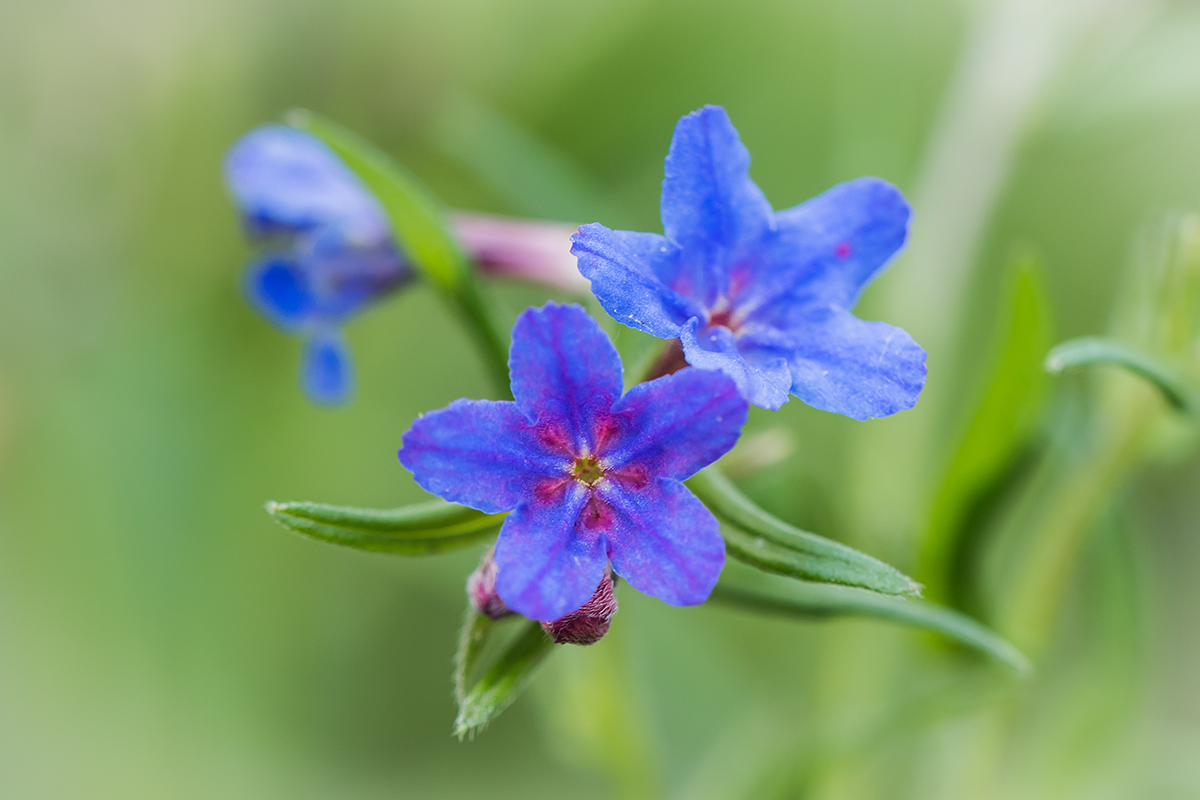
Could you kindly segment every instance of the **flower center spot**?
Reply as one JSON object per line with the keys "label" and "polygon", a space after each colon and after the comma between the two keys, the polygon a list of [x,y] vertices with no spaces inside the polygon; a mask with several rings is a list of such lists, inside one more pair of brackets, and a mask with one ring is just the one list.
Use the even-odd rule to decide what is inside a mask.
{"label": "flower center spot", "polygon": [[572,477],[590,486],[592,486],[604,476],[604,470],[599,464],[597,456],[592,456],[576,458],[572,470]]}
{"label": "flower center spot", "polygon": [[728,329],[732,332],[736,332],[738,327],[738,321],[734,320],[733,309],[725,309],[711,314],[708,321],[708,327],[724,327]]}

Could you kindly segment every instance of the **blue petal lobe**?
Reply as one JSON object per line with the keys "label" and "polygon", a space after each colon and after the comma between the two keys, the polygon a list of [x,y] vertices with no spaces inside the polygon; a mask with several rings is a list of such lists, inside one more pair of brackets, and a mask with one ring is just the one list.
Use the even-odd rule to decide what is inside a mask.
{"label": "blue petal lobe", "polygon": [[775,214],[775,229],[765,241],[757,264],[732,302],[754,318],[783,324],[791,313],[810,305],[831,305],[851,309],[865,287],[889,262],[906,242],[910,211],[907,201],[895,187],[881,179],[868,177],[839,184],[802,204]]}
{"label": "blue petal lobe", "polygon": [[686,360],[691,365],[703,370],[719,370],[734,380],[742,396],[755,405],[771,410],[777,410],[788,401],[789,390],[793,381],[786,359],[778,355],[750,361],[741,350],[733,333],[723,326],[711,326],[701,331],[698,319],[693,318],[681,331],[680,338]]}
{"label": "blue petal lobe", "polygon": [[458,399],[445,408],[420,416],[403,435],[399,459],[421,487],[439,497],[489,513],[511,510],[535,492],[540,482],[562,482],[569,473],[570,462],[567,456],[550,452],[538,440],[535,432],[513,402]]}
{"label": "blue petal lobe", "polygon": [[537,500],[522,504],[505,520],[497,540],[494,557],[497,568],[496,589],[509,608],[527,617],[543,621],[552,621],[578,609],[590,599],[601,579],[606,562],[604,535],[583,530],[577,523],[588,496],[577,481],[569,481],[552,500]]}
{"label": "blue petal lobe", "polygon": [[683,264],[671,288],[697,299],[706,307],[711,307],[719,297],[727,293],[730,268],[756,247],[771,224],[772,209],[761,191],[748,175],[750,156],[723,108],[706,106],[681,118],[676,126],[665,165],[660,209],[666,237],[681,247]]}
{"label": "blue petal lobe", "polygon": [[509,362],[511,386],[516,404],[530,422],[560,427],[569,440],[567,446],[595,451],[595,423],[599,415],[607,413],[623,391],[623,368],[617,351],[597,322],[578,305],[548,303],[539,309],[529,308],[519,316],[513,328]]}
{"label": "blue petal lobe", "polygon": [[795,355],[790,363],[793,380],[792,392],[808,405],[861,420],[886,416],[911,407],[916,403],[926,379],[925,352],[903,329],[881,322],[866,322],[841,309],[827,308],[814,311],[790,332],[797,343]]}
{"label": "blue petal lobe", "polygon": [[681,325],[689,318],[704,313],[697,301],[669,288],[679,269],[679,248],[658,234],[611,230],[596,222],[582,227],[572,237],[572,252],[577,258],[581,274],[591,282],[592,291],[606,311],[621,323],[661,338],[676,338]]}
{"label": "blue petal lobe", "polygon": [[331,226],[323,226],[298,234],[293,245],[296,262],[302,266],[310,287],[314,316],[330,322],[340,322],[351,316],[373,301],[391,292],[412,277],[412,271],[388,238],[367,244],[353,242],[342,229]]}
{"label": "blue petal lobe", "polygon": [[305,391],[314,401],[325,404],[339,404],[348,399],[352,391],[352,379],[349,353],[345,343],[339,332],[331,330],[322,330],[311,337],[305,344],[302,371],[302,381]]}
{"label": "blue petal lobe", "polygon": [[314,298],[304,270],[292,259],[276,254],[269,254],[251,265],[246,276],[246,292],[253,306],[271,321],[286,329],[294,329],[302,325],[314,311]]}
{"label": "blue petal lobe", "polygon": [[282,125],[267,125],[255,129],[238,140],[227,154],[224,164],[225,178],[237,204],[253,229],[301,229],[323,224],[337,224],[361,236],[378,238],[386,235],[387,225],[380,205],[358,179],[321,140],[310,134]]}
{"label": "blue petal lobe", "polygon": [[598,494],[611,510],[613,520],[606,533],[613,570],[639,591],[676,606],[698,605],[708,598],[719,577],[725,558],[724,544],[717,521],[705,505],[678,481],[660,478],[639,489],[634,489],[615,481],[606,481],[598,487]]}
{"label": "blue petal lobe", "polygon": [[748,406],[733,380],[718,371],[685,369],[676,373],[634,386],[613,408],[613,414],[620,422],[620,432],[602,454],[605,466],[613,470],[629,472],[630,467],[640,468],[640,474],[683,480],[720,458],[733,447],[747,418]]}

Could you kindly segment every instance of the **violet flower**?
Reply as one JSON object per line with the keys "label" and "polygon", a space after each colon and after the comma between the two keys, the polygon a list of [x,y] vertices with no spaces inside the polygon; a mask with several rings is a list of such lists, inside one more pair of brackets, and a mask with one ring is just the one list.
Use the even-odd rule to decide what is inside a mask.
{"label": "violet flower", "polygon": [[523,312],[514,327],[509,362],[514,402],[461,399],[417,419],[404,435],[399,459],[424,489],[447,500],[492,513],[512,511],[503,524],[495,548],[495,590],[512,611],[548,623],[580,608],[593,596],[610,561],[613,571],[638,590],[674,605],[697,605],[708,598],[724,564],[724,545],[715,517],[681,482],[731,449],[746,419],[747,405],[733,381],[720,372],[689,369],[635,387],[622,396],[622,367],[617,351],[596,322],[580,306],[550,304]]}
{"label": "violet flower", "polygon": [[349,355],[340,330],[345,321],[410,278],[412,271],[394,244],[383,208],[352,171],[316,136],[282,125],[264,125],[243,136],[230,150],[224,164],[225,177],[249,234],[264,243],[264,252],[249,267],[245,286],[251,302],[264,316],[282,328],[300,334],[305,340],[301,381],[309,396],[320,403],[342,403],[351,393],[352,377]]}
{"label": "violet flower", "polygon": [[748,174],[750,156],[722,107],[707,106],[678,121],[666,160],[660,210],[665,235],[608,229],[597,223],[583,226],[573,240],[580,269],[601,304],[618,321],[658,337],[681,340],[685,363],[730,374],[748,401],[775,411],[793,394],[811,406],[860,419],[885,416],[913,406],[925,382],[925,353],[905,331],[885,323],[863,321],[850,313],[865,286],[882,271],[905,242],[910,208],[899,191],[879,178],[863,178],[838,185],[811,200],[776,213]]}

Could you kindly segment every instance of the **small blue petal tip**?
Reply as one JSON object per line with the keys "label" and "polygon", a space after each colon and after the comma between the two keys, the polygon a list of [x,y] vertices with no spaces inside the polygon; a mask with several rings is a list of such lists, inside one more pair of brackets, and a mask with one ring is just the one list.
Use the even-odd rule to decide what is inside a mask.
{"label": "small blue petal tip", "polygon": [[302,385],[309,397],[320,404],[337,405],[346,402],[352,393],[352,380],[350,358],[344,341],[339,333],[330,331],[321,331],[305,343],[302,371]]}

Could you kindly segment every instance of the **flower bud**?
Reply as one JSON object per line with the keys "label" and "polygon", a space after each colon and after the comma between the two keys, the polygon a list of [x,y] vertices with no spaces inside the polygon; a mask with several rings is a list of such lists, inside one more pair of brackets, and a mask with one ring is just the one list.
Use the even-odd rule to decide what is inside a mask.
{"label": "flower bud", "polygon": [[618,603],[614,592],[616,576],[612,574],[610,568],[606,566],[604,576],[590,600],[577,610],[552,622],[542,622],[542,627],[552,638],[556,644],[590,645],[598,641],[608,632],[612,618],[618,610]]}
{"label": "flower bud", "polygon": [[494,547],[488,549],[481,559],[479,566],[468,578],[466,588],[469,600],[475,610],[491,619],[496,620],[513,613],[497,593],[495,588],[497,569],[494,560]]}

